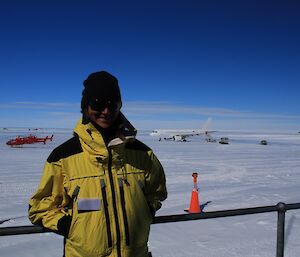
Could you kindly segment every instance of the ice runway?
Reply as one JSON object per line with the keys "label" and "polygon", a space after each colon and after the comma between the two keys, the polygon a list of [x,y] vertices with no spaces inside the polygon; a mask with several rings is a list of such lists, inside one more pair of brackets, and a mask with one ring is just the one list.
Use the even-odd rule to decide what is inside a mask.
{"label": "ice runway", "polygon": [[[300,203],[300,133],[262,133],[218,132],[213,134],[213,138],[229,137],[229,145],[222,145],[218,143],[207,143],[202,136],[190,138],[189,142],[157,141],[149,136],[147,132],[142,132],[137,136],[154,150],[164,167],[167,176],[168,197],[158,215],[183,214],[189,203],[193,185],[192,172],[198,172],[200,203],[209,203],[205,206],[204,211],[213,211],[269,205],[273,205],[279,202],[292,203]],[[276,250],[277,213],[270,213],[204,220],[152,225],[149,245],[154,257],[195,257],[199,256],[212,257],[238,256],[249,257],[274,257]],[[28,200],[38,185],[45,160],[53,149],[72,135],[72,131],[52,130],[39,132],[43,136],[53,133],[54,137],[53,141],[46,144],[40,144],[14,148],[8,147],[5,142],[19,133],[26,132],[9,130],[0,132],[0,219],[1,227],[26,225],[30,224],[27,218]],[[62,256],[63,246],[63,238],[51,233],[42,234],[0,237],[0,255],[4,257],[26,256],[38,256],[51,257]],[[286,231],[285,256],[294,257],[300,256],[300,210],[286,212]],[[259,145],[262,139],[267,140],[268,145]]]}

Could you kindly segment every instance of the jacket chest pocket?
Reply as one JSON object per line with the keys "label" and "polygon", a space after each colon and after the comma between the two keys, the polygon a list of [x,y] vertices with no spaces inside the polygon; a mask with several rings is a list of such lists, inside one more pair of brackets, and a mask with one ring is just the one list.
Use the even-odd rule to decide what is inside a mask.
{"label": "jacket chest pocket", "polygon": [[123,185],[125,198],[128,202],[133,203],[135,202],[135,199],[137,199],[139,203],[136,204],[141,204],[148,209],[146,190],[145,177],[146,171],[127,164],[117,171],[119,181],[119,185]]}
{"label": "jacket chest pocket", "polygon": [[101,212],[103,203],[100,182],[102,177],[98,176],[81,176],[83,177],[78,177],[70,179],[70,188],[69,193],[71,197],[72,201],[72,223],[75,223],[77,218],[81,213],[96,212]]}
{"label": "jacket chest pocket", "polygon": [[[99,175],[95,176],[83,176],[70,179],[71,189],[73,189],[72,197],[73,201],[72,214],[72,221],[69,235],[69,239],[74,243],[79,243],[83,245],[91,245],[91,238],[93,238],[93,245],[102,245],[104,249],[112,246],[112,239],[110,228],[110,224],[107,206],[106,183],[105,185],[104,177]],[[91,236],[86,237],[87,233]]]}
{"label": "jacket chest pocket", "polygon": [[147,200],[145,193],[145,171],[133,168],[128,168],[127,166],[125,177],[123,173],[118,170],[118,176],[120,199],[122,210],[124,225],[124,231],[127,245],[132,245],[141,246],[147,242],[148,238],[149,231],[150,225],[152,218]]}

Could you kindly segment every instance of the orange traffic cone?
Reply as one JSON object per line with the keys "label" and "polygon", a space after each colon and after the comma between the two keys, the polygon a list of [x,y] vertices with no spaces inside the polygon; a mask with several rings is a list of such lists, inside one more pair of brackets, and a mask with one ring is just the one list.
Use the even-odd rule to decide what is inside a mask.
{"label": "orange traffic cone", "polygon": [[192,191],[190,205],[188,212],[191,213],[200,213],[201,211],[199,199],[198,192],[197,183],[197,179],[198,173],[193,173],[192,175],[194,179],[194,187]]}

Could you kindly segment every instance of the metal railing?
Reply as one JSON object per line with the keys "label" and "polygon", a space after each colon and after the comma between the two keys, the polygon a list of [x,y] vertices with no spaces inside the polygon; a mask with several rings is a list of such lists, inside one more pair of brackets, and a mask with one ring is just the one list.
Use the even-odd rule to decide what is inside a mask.
{"label": "metal railing", "polygon": [[[289,210],[300,209],[300,203],[287,204],[280,202],[277,205],[237,209],[219,211],[209,212],[203,212],[195,214],[182,214],[174,215],[158,216],[154,218],[153,224],[176,222],[216,218],[236,216],[254,214],[264,213],[271,212],[278,212],[277,225],[277,242],[276,257],[284,257],[284,242],[285,220],[285,212]],[[38,226],[28,225],[30,226],[26,226],[4,227],[0,228],[0,236],[18,235],[50,232],[54,232]]]}

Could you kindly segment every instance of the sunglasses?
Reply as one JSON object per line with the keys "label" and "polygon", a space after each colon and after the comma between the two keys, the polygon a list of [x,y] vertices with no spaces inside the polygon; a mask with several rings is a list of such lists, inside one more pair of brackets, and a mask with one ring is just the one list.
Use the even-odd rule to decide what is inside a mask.
{"label": "sunglasses", "polygon": [[102,111],[106,108],[112,113],[114,113],[120,110],[121,106],[122,106],[121,102],[117,102],[101,100],[97,98],[89,101],[89,106],[90,106],[92,110],[101,112]]}

